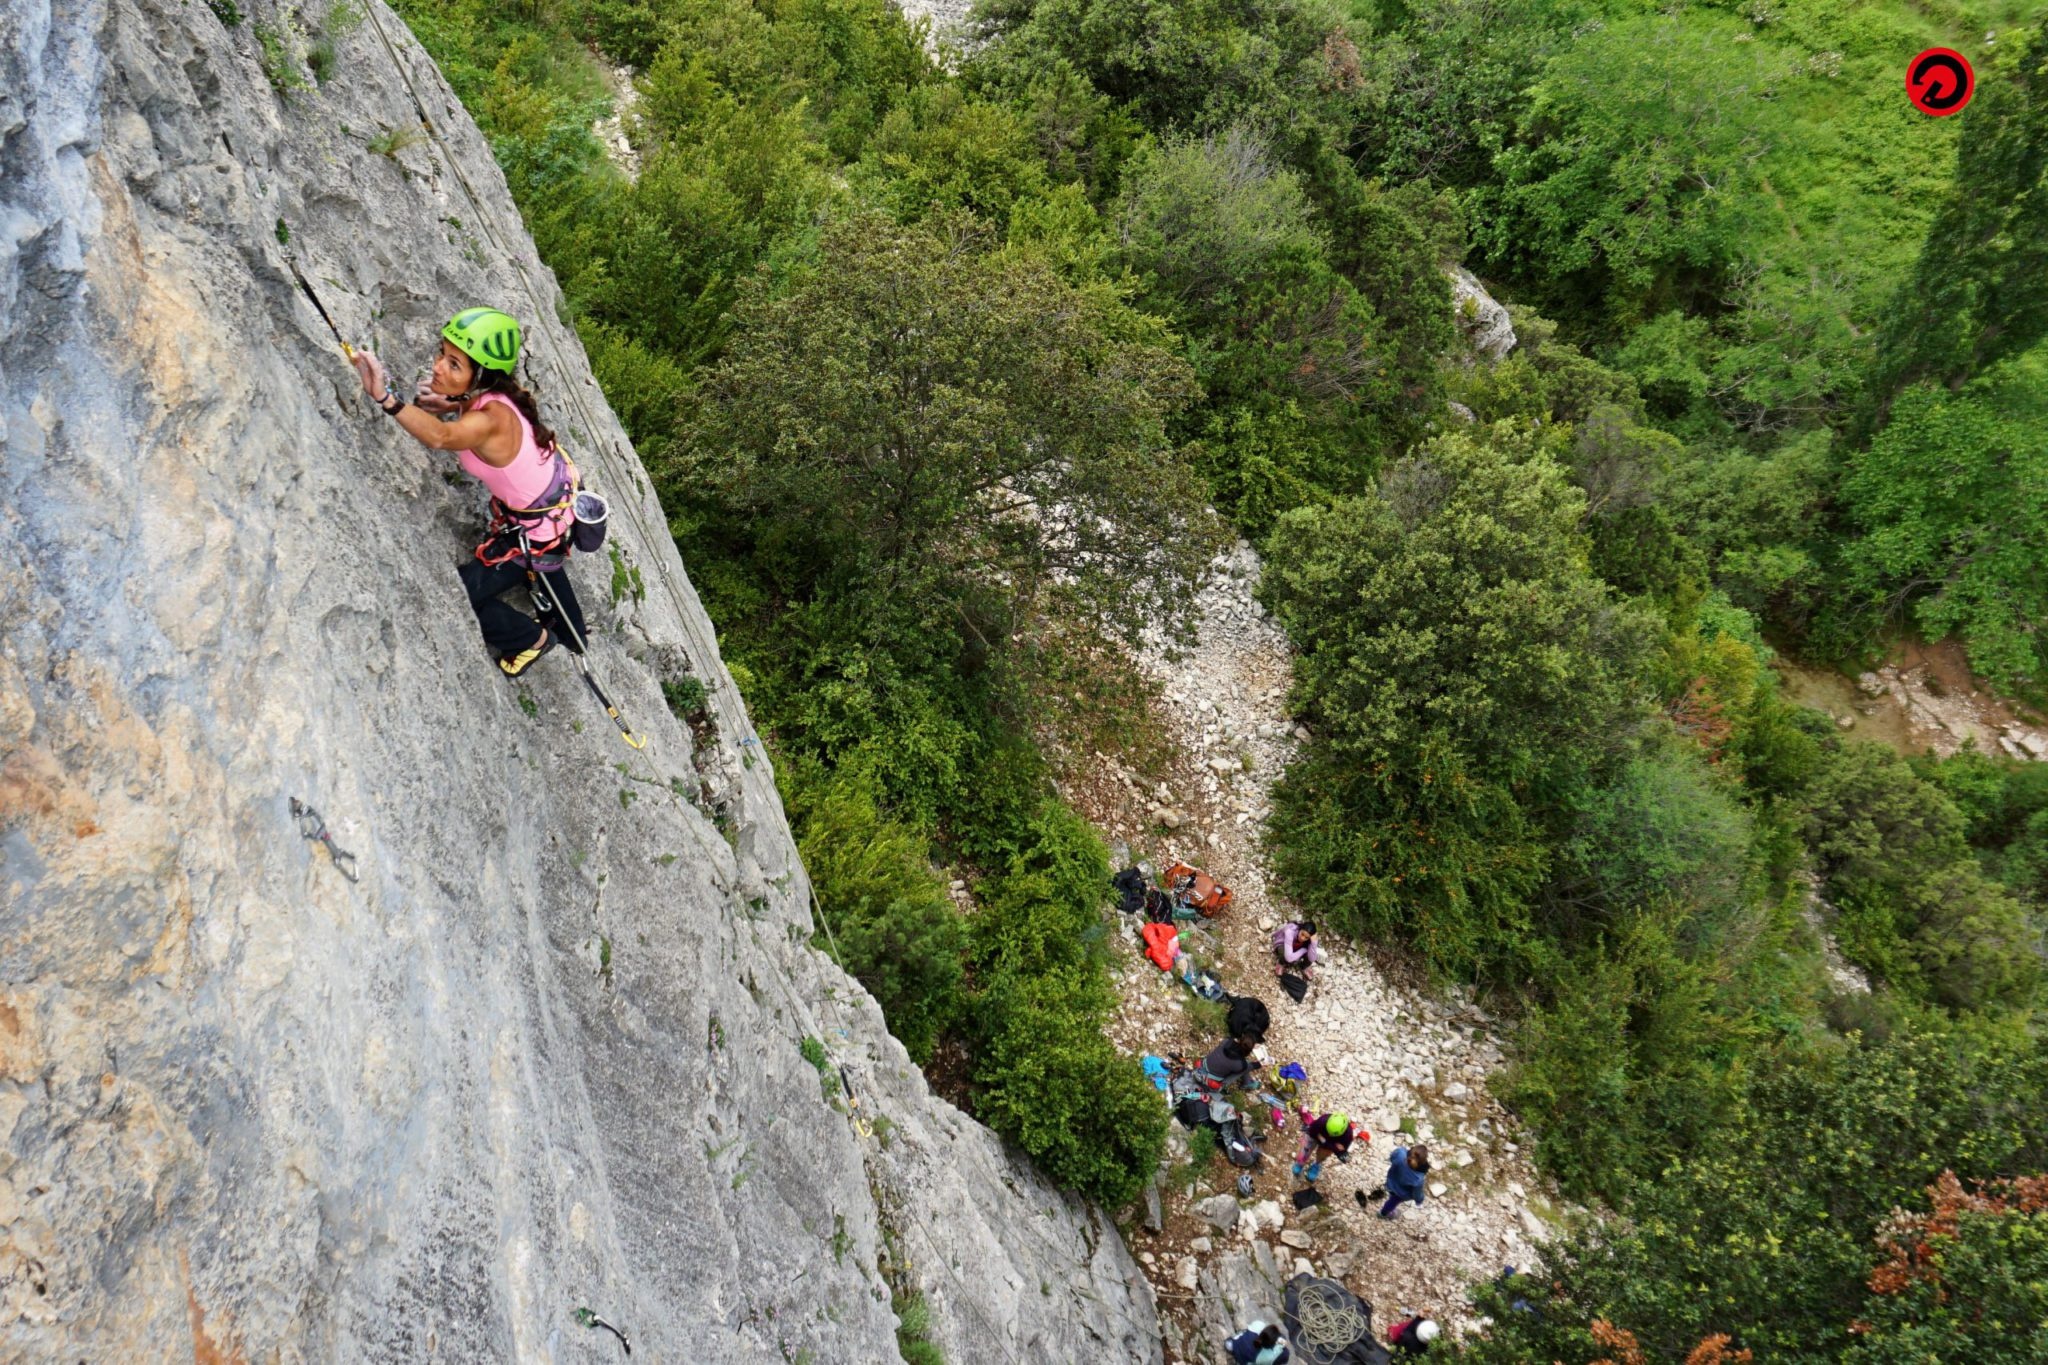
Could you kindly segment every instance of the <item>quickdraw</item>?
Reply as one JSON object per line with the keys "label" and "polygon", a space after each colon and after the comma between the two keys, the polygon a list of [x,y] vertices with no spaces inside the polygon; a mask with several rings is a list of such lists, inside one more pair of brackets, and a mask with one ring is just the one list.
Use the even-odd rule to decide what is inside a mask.
{"label": "quickdraw", "polygon": [[874,1133],[873,1125],[862,1115],[860,1099],[851,1081],[847,1068],[842,1063],[838,1068],[845,1093],[848,1099],[849,1115],[857,1135],[864,1139],[871,1138]]}
{"label": "quickdraw", "polygon": [[605,1320],[588,1307],[579,1307],[574,1310],[574,1319],[579,1325],[588,1329],[602,1328],[616,1337],[629,1358],[632,1354],[632,1348],[626,1335],[621,1329]]}
{"label": "quickdraw", "polygon": [[531,594],[537,611],[544,616],[552,614],[568,632],[575,647],[572,651],[586,686],[620,731],[625,742],[635,750],[644,749],[646,741],[635,734],[627,722],[596,681],[585,657],[586,644],[566,612],[562,610],[536,567],[534,555],[524,527],[515,527]]}
{"label": "quickdraw", "polygon": [[355,855],[340,848],[334,841],[318,811],[294,797],[289,800],[290,815],[297,821],[299,833],[303,838],[325,846],[336,869],[352,884],[359,881]]}

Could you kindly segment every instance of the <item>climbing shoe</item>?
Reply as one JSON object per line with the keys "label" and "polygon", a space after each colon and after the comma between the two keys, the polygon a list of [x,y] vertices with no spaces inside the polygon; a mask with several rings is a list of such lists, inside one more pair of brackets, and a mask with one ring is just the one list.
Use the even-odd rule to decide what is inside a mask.
{"label": "climbing shoe", "polygon": [[520,676],[555,647],[558,638],[552,631],[544,631],[539,641],[525,649],[500,656],[498,662],[501,669],[509,678]]}

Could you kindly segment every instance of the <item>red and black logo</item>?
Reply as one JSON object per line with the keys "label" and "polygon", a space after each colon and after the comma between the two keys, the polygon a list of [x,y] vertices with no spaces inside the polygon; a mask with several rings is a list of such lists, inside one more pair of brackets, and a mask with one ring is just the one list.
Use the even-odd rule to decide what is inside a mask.
{"label": "red and black logo", "polygon": [[1913,105],[1928,116],[1941,117],[1960,112],[1970,101],[1974,92],[1974,70],[1962,54],[1947,48],[1930,48],[1917,55],[1909,65],[1906,77],[1906,90]]}

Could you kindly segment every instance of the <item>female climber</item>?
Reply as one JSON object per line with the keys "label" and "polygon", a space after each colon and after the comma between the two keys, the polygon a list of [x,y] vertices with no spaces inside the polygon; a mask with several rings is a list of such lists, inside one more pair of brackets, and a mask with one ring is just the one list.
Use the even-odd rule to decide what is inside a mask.
{"label": "female climber", "polygon": [[557,644],[564,623],[555,611],[544,611],[539,622],[497,599],[526,578],[530,568],[548,574],[546,594],[567,618],[572,650],[585,638],[583,616],[566,572],[576,473],[541,420],[534,397],[513,378],[522,338],[515,318],[492,308],[459,311],[444,327],[430,378],[420,383],[411,403],[390,393],[386,371],[374,353],[357,349],[352,357],[366,394],[409,434],[430,449],[457,451],[459,467],[482,481],[491,495],[492,520],[485,539],[459,571],[486,643],[507,676],[518,677]]}

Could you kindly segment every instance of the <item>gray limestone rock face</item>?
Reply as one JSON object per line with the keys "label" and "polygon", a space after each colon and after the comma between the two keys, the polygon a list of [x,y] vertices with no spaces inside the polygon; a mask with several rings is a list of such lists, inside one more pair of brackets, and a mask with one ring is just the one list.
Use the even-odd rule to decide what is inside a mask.
{"label": "gray limestone rock face", "polygon": [[[9,0],[0,33],[0,529],[12,552],[0,560],[0,1358],[11,1360],[618,1361],[614,1339],[575,1318],[586,1307],[628,1332],[640,1360],[895,1362],[891,1283],[925,1294],[937,1342],[953,1362],[1158,1361],[1152,1295],[1113,1227],[929,1091],[862,990],[811,947],[812,905],[766,760],[639,462],[603,398],[482,138],[390,10],[342,39],[332,81],[282,97],[264,77],[254,26],[286,21],[263,2],[236,28],[182,0]],[[647,744],[628,749],[559,650],[516,684],[493,667],[455,574],[482,529],[484,494],[372,408],[284,264],[290,252],[349,338],[380,350],[407,391],[449,312],[486,300],[521,317],[542,409],[612,511],[607,553],[570,564],[591,628],[590,664]],[[667,711],[660,684],[693,677],[709,696],[696,732]],[[427,122],[433,137],[391,157],[364,145],[377,132]],[[290,800],[317,807],[333,845],[305,839]]]}
{"label": "gray limestone rock face", "polygon": [[1491,360],[1498,360],[1506,356],[1518,342],[1507,309],[1490,295],[1475,275],[1459,265],[1444,272],[1451,286],[1454,310],[1461,332],[1474,352]]}

